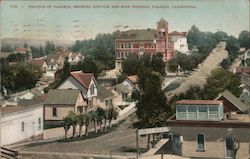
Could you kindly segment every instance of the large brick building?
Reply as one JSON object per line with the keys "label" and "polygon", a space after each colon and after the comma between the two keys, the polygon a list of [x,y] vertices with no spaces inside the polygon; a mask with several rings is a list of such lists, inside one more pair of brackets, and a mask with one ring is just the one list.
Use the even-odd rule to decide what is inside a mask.
{"label": "large brick building", "polygon": [[142,29],[130,30],[122,32],[117,32],[115,42],[116,63],[115,64],[116,69],[121,69],[121,64],[123,59],[126,59],[128,55],[133,54],[139,55],[140,56],[144,54],[149,54],[162,53],[163,55],[163,59],[165,62],[169,60],[173,57],[174,50],[173,46],[174,47],[173,43],[170,39],[169,33],[168,30],[168,22],[162,18],[161,18],[159,22],[157,24],[157,28],[155,29]]}

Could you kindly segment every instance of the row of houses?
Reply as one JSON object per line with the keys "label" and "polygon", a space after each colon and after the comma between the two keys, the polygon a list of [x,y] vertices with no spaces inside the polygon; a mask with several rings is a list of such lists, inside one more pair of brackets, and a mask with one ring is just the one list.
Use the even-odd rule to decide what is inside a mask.
{"label": "row of houses", "polygon": [[108,109],[114,106],[119,111],[121,111],[120,106],[126,107],[128,103],[126,101],[131,95],[135,88],[137,88],[138,78],[137,76],[130,76],[121,84],[110,87],[106,87],[98,85],[92,73],[84,73],[81,71],[73,71],[70,75],[64,82],[55,89],[51,89],[48,93],[49,94],[37,93],[39,91],[34,89],[19,94],[17,99],[15,96],[12,100],[1,101],[1,105],[0,109],[2,114],[0,123],[1,129],[1,145],[7,145],[27,141],[41,139],[43,138],[43,130],[44,124],[57,124],[62,121],[63,117],[67,116],[70,111],[77,113],[83,113],[100,107],[104,109]]}
{"label": "row of houses", "polygon": [[133,91],[136,89],[138,81],[138,76],[128,76],[124,82],[119,84],[112,87],[106,87],[98,85],[92,73],[84,73],[81,71],[75,71],[70,73],[70,76],[60,85],[55,89],[49,91],[47,99],[44,104],[45,119],[44,119],[46,123],[52,124],[60,122],[68,113],[70,111],[78,113],[83,113],[100,107],[104,109],[109,109],[110,107],[114,107],[118,109],[120,105],[127,105],[126,100],[131,97]]}

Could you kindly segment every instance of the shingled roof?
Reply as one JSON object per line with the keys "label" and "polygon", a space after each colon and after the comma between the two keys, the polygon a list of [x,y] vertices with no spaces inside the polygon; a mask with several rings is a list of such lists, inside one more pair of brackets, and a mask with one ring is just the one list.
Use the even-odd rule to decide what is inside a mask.
{"label": "shingled roof", "polygon": [[81,71],[75,71],[70,73],[72,77],[76,80],[83,86],[87,89],[88,89],[92,79],[94,77],[93,73],[84,73]]}
{"label": "shingled roof", "polygon": [[161,35],[154,29],[132,29],[134,30],[130,30],[118,33],[116,36],[116,39],[130,39],[135,41],[146,40],[153,40],[158,39]]}
{"label": "shingled roof", "polygon": [[225,98],[236,107],[241,111],[243,112],[247,112],[248,108],[244,103],[243,103],[236,97],[230,92],[227,90],[224,91],[218,95],[218,98],[217,96],[216,100],[221,98],[223,96]]}
{"label": "shingled roof", "polygon": [[41,66],[45,63],[44,62],[48,63],[43,59],[38,59],[36,60],[29,61],[29,63],[34,65]]}
{"label": "shingled roof", "polygon": [[98,90],[97,93],[98,91],[97,97],[102,100],[106,99],[107,98],[112,97],[114,95],[111,91],[106,88],[102,86],[98,85],[97,90]]}
{"label": "shingled roof", "polygon": [[45,104],[49,104],[53,105],[51,104],[60,105],[58,104],[65,105],[75,105],[77,101],[80,91],[79,90],[67,89],[51,89],[48,94],[47,98],[45,102]]}

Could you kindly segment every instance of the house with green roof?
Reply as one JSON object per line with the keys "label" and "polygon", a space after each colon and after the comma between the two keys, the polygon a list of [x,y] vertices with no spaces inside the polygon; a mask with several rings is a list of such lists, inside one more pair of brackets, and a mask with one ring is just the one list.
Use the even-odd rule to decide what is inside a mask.
{"label": "house with green roof", "polygon": [[44,103],[44,117],[45,123],[52,124],[56,124],[60,123],[65,116],[67,116],[70,111],[72,111],[76,113],[83,113],[87,111],[88,111],[88,106],[86,100],[84,100],[83,96],[80,91],[81,90],[71,89],[51,89],[48,93],[47,98]]}

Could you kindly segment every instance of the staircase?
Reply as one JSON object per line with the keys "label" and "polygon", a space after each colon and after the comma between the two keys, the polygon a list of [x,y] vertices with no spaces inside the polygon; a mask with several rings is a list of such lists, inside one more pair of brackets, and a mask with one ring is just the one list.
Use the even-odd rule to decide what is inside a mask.
{"label": "staircase", "polygon": [[18,159],[18,151],[16,151],[2,147],[1,147],[0,151],[1,149],[1,158],[8,159]]}

